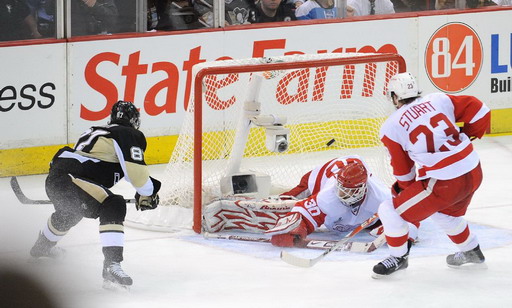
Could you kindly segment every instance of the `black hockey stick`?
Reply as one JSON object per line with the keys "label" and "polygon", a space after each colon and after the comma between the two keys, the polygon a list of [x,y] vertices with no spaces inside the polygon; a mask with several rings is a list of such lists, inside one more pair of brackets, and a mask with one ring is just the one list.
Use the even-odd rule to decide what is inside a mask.
{"label": "black hockey stick", "polygon": [[[11,176],[10,184],[12,189],[20,203],[25,204],[52,204],[52,201],[48,200],[36,200],[28,198],[23,192],[16,177],[14,175],[12,178]],[[135,203],[135,199],[126,199],[124,200],[128,203]]]}

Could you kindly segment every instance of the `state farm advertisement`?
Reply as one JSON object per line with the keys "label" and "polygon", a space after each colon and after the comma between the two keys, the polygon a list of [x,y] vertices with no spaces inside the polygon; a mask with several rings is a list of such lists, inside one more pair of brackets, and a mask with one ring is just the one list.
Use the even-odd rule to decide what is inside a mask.
{"label": "state farm advertisement", "polygon": [[[317,32],[330,33],[346,33],[350,27],[358,26],[365,32],[376,26],[375,22],[346,23],[322,25],[213,32],[193,35],[177,35],[165,37],[155,37],[70,44],[69,52],[71,69],[70,114],[70,137],[76,137],[91,124],[103,123],[108,119],[110,107],[118,98],[135,102],[142,112],[142,129],[148,136],[177,135],[183,121],[185,109],[190,98],[192,83],[192,68],[194,64],[221,59],[237,59],[266,56],[279,56],[295,54],[337,52],[388,52],[415,55],[416,51],[410,48],[416,40],[416,31],[413,20],[384,20],[391,27],[408,28],[401,40],[394,43],[388,38],[338,35],[319,36]],[[408,60],[415,61],[413,56]]]}

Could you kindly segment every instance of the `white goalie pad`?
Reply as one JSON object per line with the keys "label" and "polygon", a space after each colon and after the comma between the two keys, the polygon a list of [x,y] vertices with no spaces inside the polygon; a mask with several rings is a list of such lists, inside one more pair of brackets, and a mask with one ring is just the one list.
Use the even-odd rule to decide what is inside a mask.
{"label": "white goalie pad", "polygon": [[275,225],[278,219],[288,213],[298,200],[261,199],[246,199],[223,199],[215,201],[205,206],[203,210],[203,229],[208,232],[212,233],[224,230],[229,230],[244,231],[256,233],[262,233]]}

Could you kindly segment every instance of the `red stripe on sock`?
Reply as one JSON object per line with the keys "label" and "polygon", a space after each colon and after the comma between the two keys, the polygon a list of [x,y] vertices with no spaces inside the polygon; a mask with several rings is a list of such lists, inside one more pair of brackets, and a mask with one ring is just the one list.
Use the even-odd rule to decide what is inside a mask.
{"label": "red stripe on sock", "polygon": [[395,247],[399,247],[403,245],[407,242],[408,238],[408,234],[405,235],[400,237],[392,237],[386,236],[386,240],[389,246]]}
{"label": "red stripe on sock", "polygon": [[460,233],[456,235],[450,236],[449,234],[449,237],[453,243],[458,244],[460,244],[466,241],[468,238],[470,234],[469,228],[467,225],[466,228]]}

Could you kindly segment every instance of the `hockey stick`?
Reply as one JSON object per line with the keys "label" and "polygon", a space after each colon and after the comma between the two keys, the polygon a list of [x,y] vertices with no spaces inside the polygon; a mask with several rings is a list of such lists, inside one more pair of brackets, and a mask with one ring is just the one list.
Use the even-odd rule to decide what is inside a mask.
{"label": "hockey stick", "polygon": [[333,251],[334,251],[349,241],[353,237],[377,219],[379,215],[375,214],[369,218],[365,221],[359,226],[353,230],[342,239],[329,248],[317,257],[311,259],[298,257],[285,251],[281,251],[281,259],[285,262],[292,265],[300,267],[311,267],[321,260],[327,255]]}
{"label": "hockey stick", "polygon": [[16,177],[11,177],[10,183],[11,187],[17,198],[22,204],[51,204],[53,203],[49,200],[33,200],[28,198],[22,191],[18,181]]}
{"label": "hockey stick", "polygon": [[[366,253],[372,252],[381,246],[385,243],[385,238],[383,234],[382,234],[373,241],[369,242],[346,242],[342,247],[338,247],[335,251],[344,251]],[[215,239],[232,240],[254,242],[266,243],[270,243],[270,238],[261,238],[257,237],[243,236],[224,234],[214,234],[206,232],[202,235],[207,239]],[[330,240],[326,240],[306,239],[300,245],[295,247],[311,249],[323,249],[321,250],[329,249],[335,245],[337,241]]]}
{"label": "hockey stick", "polygon": [[[12,178],[11,176],[10,184],[13,191],[19,201],[23,204],[52,204],[52,201],[48,200],[36,200],[28,198],[23,192],[16,177],[14,175]],[[135,199],[126,199],[124,200],[128,203],[135,203]]]}

